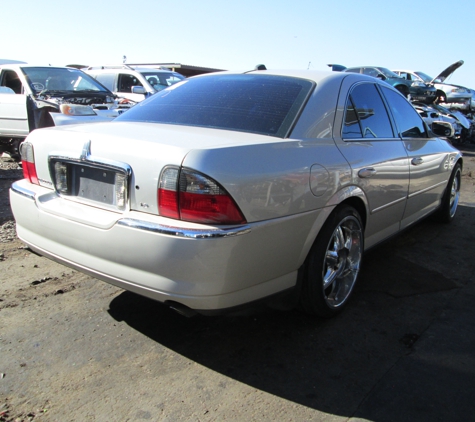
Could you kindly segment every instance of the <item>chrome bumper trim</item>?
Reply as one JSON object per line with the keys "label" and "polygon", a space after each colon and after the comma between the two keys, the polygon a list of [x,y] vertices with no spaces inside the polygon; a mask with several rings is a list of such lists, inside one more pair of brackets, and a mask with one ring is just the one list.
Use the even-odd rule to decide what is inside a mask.
{"label": "chrome bumper trim", "polygon": [[224,229],[195,229],[176,227],[152,223],[140,220],[128,218],[120,219],[117,224],[135,229],[149,231],[160,234],[196,239],[214,239],[219,238],[232,237],[250,233],[251,229],[248,225]]}
{"label": "chrome bumper trim", "polygon": [[34,200],[35,200],[36,195],[35,192],[29,190],[19,185],[18,182],[14,182],[11,186],[11,190],[14,192],[29,198],[29,199]]}

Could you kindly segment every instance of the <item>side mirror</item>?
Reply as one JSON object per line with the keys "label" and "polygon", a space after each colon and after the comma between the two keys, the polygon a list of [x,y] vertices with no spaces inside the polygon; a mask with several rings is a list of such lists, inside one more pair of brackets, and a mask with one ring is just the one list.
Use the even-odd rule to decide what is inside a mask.
{"label": "side mirror", "polygon": [[451,123],[442,121],[436,121],[432,123],[431,128],[433,133],[438,136],[450,138],[454,137],[455,131]]}
{"label": "side mirror", "polygon": [[137,94],[146,94],[146,91],[144,87],[142,86],[132,86],[132,90],[131,88],[132,93]]}

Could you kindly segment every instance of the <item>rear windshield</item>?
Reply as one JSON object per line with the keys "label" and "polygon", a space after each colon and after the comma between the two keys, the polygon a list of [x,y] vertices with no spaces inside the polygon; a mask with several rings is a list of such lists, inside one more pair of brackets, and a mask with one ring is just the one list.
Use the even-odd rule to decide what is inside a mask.
{"label": "rear windshield", "polygon": [[141,102],[114,120],[117,121],[152,122],[213,128],[249,132],[282,137],[286,136],[310,92],[314,83],[304,79],[271,75],[241,74],[237,75],[217,74],[209,76],[188,79],[160,92]]}

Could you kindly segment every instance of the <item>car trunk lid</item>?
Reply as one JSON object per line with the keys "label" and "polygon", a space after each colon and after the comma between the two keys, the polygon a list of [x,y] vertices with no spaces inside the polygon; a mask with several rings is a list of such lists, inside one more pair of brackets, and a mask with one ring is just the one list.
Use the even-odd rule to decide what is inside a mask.
{"label": "car trunk lid", "polygon": [[58,181],[64,174],[68,174],[73,182],[75,191],[69,192],[65,186],[64,197],[79,202],[122,213],[128,209],[128,205],[122,206],[118,205],[119,195],[117,189],[125,176],[128,181],[128,201],[131,210],[154,214],[158,214],[157,191],[160,174],[165,166],[180,166],[189,152],[195,149],[210,149],[266,142],[279,142],[279,138],[232,131],[150,123],[115,122],[106,124],[80,125],[44,129],[32,133],[27,140],[32,142],[34,147],[36,171],[41,185],[52,188],[54,183],[58,190]]}

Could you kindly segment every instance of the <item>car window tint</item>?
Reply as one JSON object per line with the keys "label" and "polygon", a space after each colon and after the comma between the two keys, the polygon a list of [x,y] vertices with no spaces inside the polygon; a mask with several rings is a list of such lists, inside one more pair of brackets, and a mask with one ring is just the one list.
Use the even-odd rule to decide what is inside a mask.
{"label": "car window tint", "polygon": [[110,73],[108,74],[99,74],[95,76],[96,80],[99,82],[111,91],[115,91],[114,82],[115,78],[115,74]]}
{"label": "car window tint", "polygon": [[132,92],[132,86],[143,86],[141,82],[134,76],[129,74],[120,74],[119,77],[119,92],[123,92],[130,93]]}
{"label": "car window tint", "polygon": [[349,98],[347,102],[346,111],[343,127],[342,136],[344,138],[390,138],[394,137],[388,114],[380,95],[375,85],[366,83],[358,85],[351,91]]}
{"label": "car window tint", "polygon": [[424,138],[428,137],[422,118],[420,116],[414,108],[406,99],[396,92],[395,92],[390,89],[383,87],[384,94],[388,101],[390,109],[394,117],[400,136],[404,138],[410,138],[415,137],[420,138]]}
{"label": "car window tint", "polygon": [[284,137],[289,131],[291,126],[314,85],[312,82],[304,79],[262,74],[222,75],[223,74],[189,79],[163,90],[119,116],[115,121],[142,121],[195,126],[242,131]]}
{"label": "car window tint", "polygon": [[16,72],[8,70],[5,70],[2,75],[1,86],[3,86],[9,88],[14,91],[15,94],[19,94],[23,93],[23,87],[21,82]]}

